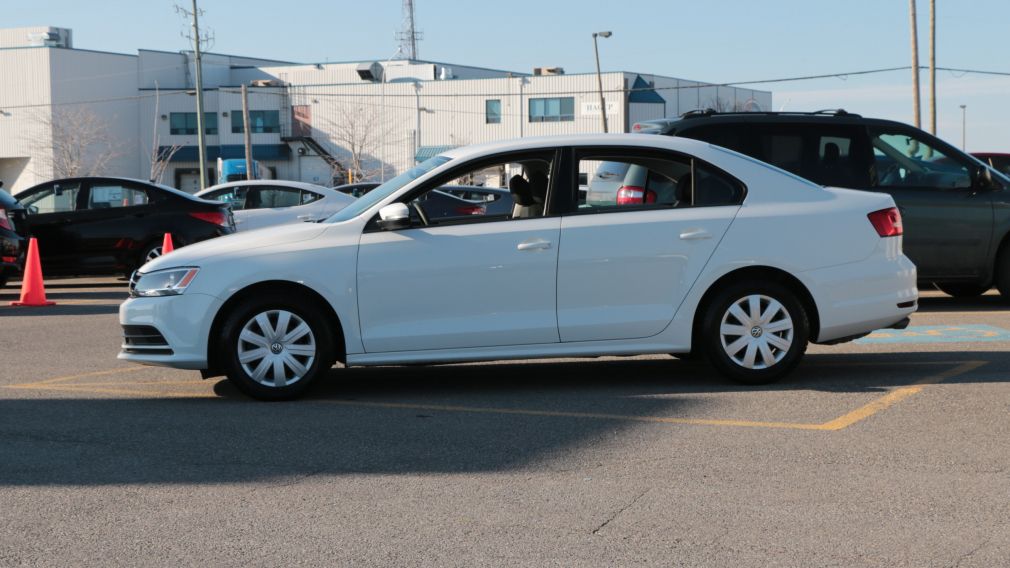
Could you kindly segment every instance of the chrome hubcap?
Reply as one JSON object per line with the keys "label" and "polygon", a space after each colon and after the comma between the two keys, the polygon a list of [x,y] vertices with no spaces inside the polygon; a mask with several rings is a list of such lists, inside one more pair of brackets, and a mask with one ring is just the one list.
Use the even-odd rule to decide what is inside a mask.
{"label": "chrome hubcap", "polygon": [[794,326],[789,313],[781,303],[770,297],[756,294],[744,297],[731,304],[722,318],[720,328],[720,337],[722,346],[726,354],[737,364],[748,369],[765,369],[773,366],[783,359],[788,352],[793,342]]}
{"label": "chrome hubcap", "polygon": [[145,263],[155,259],[162,255],[162,247],[156,247],[149,251],[145,258]]}
{"label": "chrome hubcap", "polygon": [[300,316],[285,310],[270,310],[261,313],[248,320],[242,329],[238,341],[238,355],[239,361],[247,375],[259,384],[270,387],[282,387],[290,385],[302,379],[311,367],[316,355],[316,345],[314,335],[308,324]]}

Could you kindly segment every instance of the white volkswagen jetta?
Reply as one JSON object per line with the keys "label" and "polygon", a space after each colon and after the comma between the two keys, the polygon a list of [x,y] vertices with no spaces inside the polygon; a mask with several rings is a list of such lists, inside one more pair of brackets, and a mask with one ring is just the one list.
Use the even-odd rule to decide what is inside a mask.
{"label": "white volkswagen jetta", "polygon": [[[702,353],[725,375],[750,384],[774,380],[796,366],[810,342],[835,343],[864,335],[877,328],[905,326],[917,303],[916,268],[902,253],[901,220],[890,195],[824,188],[742,155],[695,140],[641,135],[589,135],[530,139],[459,148],[433,158],[378,187],[323,223],[289,225],[224,237],[182,248],[146,264],[131,281],[131,297],[119,309],[125,337],[119,359],[202,371],[205,377],[224,374],[247,394],[264,400],[296,397],[338,361],[349,366],[657,353]],[[471,214],[434,220],[425,213],[423,195],[440,187],[476,179],[509,187],[516,203],[510,215]],[[593,206],[580,197],[577,179],[603,163],[625,162],[639,184],[619,187],[616,203]]]}

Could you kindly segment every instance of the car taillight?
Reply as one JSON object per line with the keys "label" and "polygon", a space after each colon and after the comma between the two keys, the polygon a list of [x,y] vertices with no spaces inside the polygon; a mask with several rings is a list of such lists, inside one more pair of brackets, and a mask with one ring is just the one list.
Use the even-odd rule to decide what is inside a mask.
{"label": "car taillight", "polygon": [[455,209],[457,215],[483,215],[485,212],[485,207],[481,205],[474,205],[470,206],[460,206]]}
{"label": "car taillight", "polygon": [[868,218],[880,237],[902,236],[903,232],[903,228],[902,219],[899,210],[895,207],[891,208],[875,211],[868,214]]}
{"label": "car taillight", "polygon": [[227,226],[227,216],[224,212],[216,211],[214,212],[190,212],[189,215],[194,218],[207,222],[222,226]]}
{"label": "car taillight", "polygon": [[654,191],[649,190],[636,186],[622,186],[618,189],[617,196],[617,205],[630,205],[648,203],[655,203],[656,199],[656,195]]}
{"label": "car taillight", "polygon": [[10,221],[6,209],[0,207],[0,228],[1,228],[13,231],[13,228]]}

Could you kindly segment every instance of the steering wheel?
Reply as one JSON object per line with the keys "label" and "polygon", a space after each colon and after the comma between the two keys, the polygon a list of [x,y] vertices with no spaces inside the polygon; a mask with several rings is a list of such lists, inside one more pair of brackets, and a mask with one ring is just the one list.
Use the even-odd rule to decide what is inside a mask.
{"label": "steering wheel", "polygon": [[423,225],[426,226],[430,225],[429,220],[420,203],[416,202],[411,202],[411,205],[418,215]]}

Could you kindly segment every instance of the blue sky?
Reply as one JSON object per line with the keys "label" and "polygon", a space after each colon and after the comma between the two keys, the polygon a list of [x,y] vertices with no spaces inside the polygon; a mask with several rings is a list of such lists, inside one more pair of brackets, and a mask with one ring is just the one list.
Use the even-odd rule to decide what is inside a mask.
{"label": "blue sky", "polygon": [[[910,64],[908,6],[907,0],[849,0],[841,3],[818,0],[713,1],[659,0],[600,1],[596,0],[536,0],[484,1],[416,0],[418,25],[425,35],[418,48],[424,59],[529,72],[535,66],[562,66],[569,72],[593,71],[591,31],[612,30],[615,36],[600,42],[603,69],[654,73],[702,81],[725,82],[800,76],[902,66]],[[401,17],[399,0],[300,0],[292,3],[273,0],[202,0],[203,22],[216,35],[213,51],[307,62],[385,59],[394,54]],[[185,50],[185,21],[174,12],[173,3],[189,4],[189,0],[37,0],[4,3],[3,26],[51,25],[74,28],[74,47],[132,53],[138,48]],[[939,72],[937,80],[938,135],[960,146],[962,104],[967,105],[968,150],[1010,151],[1010,78]],[[1010,2],[1005,0],[937,1],[937,66],[1007,71]],[[912,122],[910,70],[877,75],[757,85],[773,92],[776,109],[805,110],[842,107],[866,115]],[[920,62],[927,63],[928,1],[919,0]],[[923,125],[928,125],[928,73],[922,72]]]}

